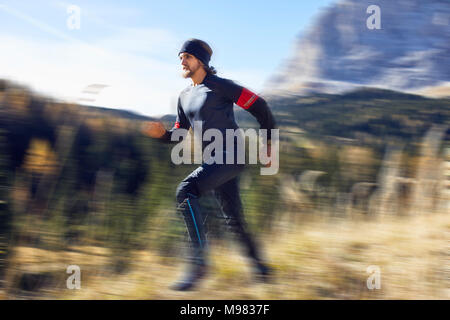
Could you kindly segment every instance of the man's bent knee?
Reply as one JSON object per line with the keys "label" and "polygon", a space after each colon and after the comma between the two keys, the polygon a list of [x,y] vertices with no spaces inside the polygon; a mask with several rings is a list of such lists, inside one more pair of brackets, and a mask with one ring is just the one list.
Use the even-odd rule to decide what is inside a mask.
{"label": "man's bent knee", "polygon": [[185,199],[190,197],[194,197],[198,198],[199,196],[197,189],[194,182],[190,181],[182,181],[178,186],[176,192],[176,199],[178,204],[182,204]]}

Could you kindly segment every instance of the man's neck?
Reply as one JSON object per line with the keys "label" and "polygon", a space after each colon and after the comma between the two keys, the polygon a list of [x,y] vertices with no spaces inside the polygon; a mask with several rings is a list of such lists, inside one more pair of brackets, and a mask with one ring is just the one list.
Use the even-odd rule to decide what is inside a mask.
{"label": "man's neck", "polygon": [[201,68],[197,70],[194,75],[191,76],[191,79],[193,83],[193,86],[195,86],[203,82],[203,81],[207,74],[205,70],[202,68]]}

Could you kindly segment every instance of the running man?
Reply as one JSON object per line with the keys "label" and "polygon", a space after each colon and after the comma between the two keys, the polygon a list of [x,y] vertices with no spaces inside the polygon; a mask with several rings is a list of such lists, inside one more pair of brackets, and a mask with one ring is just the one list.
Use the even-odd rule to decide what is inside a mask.
{"label": "running man", "polygon": [[[268,142],[266,146],[268,155],[270,155],[270,130],[275,128],[275,123],[271,112],[264,99],[245,88],[238,85],[232,81],[218,77],[214,68],[208,65],[213,51],[206,42],[196,39],[190,39],[184,43],[179,53],[183,77],[192,79],[192,83],[179,94],[176,122],[171,130],[167,131],[161,122],[148,122],[143,126],[143,131],[146,135],[168,142],[176,130],[194,128],[194,121],[202,121],[202,134],[209,129],[218,129],[225,135],[226,129],[239,129],[234,117],[233,104],[236,104],[252,114],[259,122],[261,129],[267,129]],[[189,266],[186,273],[180,281],[176,282],[171,289],[183,291],[193,289],[201,278],[205,276],[207,269],[207,240],[205,234],[205,219],[202,215],[198,198],[212,190],[220,205],[228,225],[236,235],[246,250],[253,264],[257,279],[268,280],[270,270],[263,260],[256,244],[248,231],[244,220],[239,190],[239,182],[238,177],[244,168],[244,164],[223,162],[223,164],[213,163],[208,165],[205,160],[201,166],[188,175],[178,186],[176,193],[177,207],[184,217],[190,239],[191,248]],[[235,161],[237,156],[235,138],[234,149]],[[224,143],[223,152],[228,152]],[[203,149],[207,146],[203,142]]]}

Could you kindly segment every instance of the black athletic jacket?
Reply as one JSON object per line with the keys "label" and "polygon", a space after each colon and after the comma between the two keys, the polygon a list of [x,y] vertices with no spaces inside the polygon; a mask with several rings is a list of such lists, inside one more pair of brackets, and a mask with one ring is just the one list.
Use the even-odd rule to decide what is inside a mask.
{"label": "black athletic jacket", "polygon": [[233,104],[236,104],[252,114],[260,124],[260,128],[268,130],[267,137],[271,139],[270,130],[275,128],[275,122],[271,112],[265,100],[247,89],[227,79],[221,78],[211,74],[207,74],[202,83],[195,86],[191,85],[184,89],[179,95],[177,111],[177,118],[174,127],[161,138],[166,141],[170,141],[173,132],[179,128],[189,129],[190,127],[194,128],[194,121],[202,121],[202,134],[207,130],[213,128],[222,131],[225,138],[225,129],[238,129],[234,116]]}

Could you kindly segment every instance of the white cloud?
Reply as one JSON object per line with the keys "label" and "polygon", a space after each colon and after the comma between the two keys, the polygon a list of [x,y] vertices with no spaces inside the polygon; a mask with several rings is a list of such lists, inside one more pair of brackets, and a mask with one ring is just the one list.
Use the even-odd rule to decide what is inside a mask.
{"label": "white cloud", "polygon": [[[108,37],[94,46],[77,41],[46,41],[21,38],[0,34],[0,61],[5,62],[0,70],[0,77],[11,79],[30,86],[33,90],[58,98],[75,101],[84,96],[80,93],[89,84],[103,84],[109,86],[100,92],[95,102],[89,104],[99,106],[128,109],[147,115],[160,115],[174,112],[178,94],[190,81],[181,78],[177,57],[164,59],[160,56],[173,55],[178,47],[177,39],[165,30],[137,29],[124,29],[115,36]],[[232,79],[258,93],[266,76],[257,70],[241,70],[219,70],[219,76]]]}
{"label": "white cloud", "polygon": [[[179,64],[176,54],[183,39],[179,39],[173,32],[158,28],[139,28],[121,27],[110,24],[89,12],[96,12],[83,7],[83,14],[105,27],[105,33],[96,35],[90,43],[76,39],[77,34],[63,29],[57,29],[22,12],[6,6],[3,11],[19,19],[20,23],[27,25],[42,32],[42,37],[35,38],[11,33],[0,32],[0,60],[2,64],[0,71],[0,78],[10,79],[29,86],[34,90],[64,100],[75,101],[84,96],[80,92],[87,86],[93,84],[101,84],[109,86],[99,92],[95,102],[88,102],[92,105],[132,110],[147,115],[158,115],[174,113],[178,94],[190,81],[181,78]],[[232,79],[256,92],[262,89],[267,73],[260,70],[234,69],[223,69],[219,67],[219,76]],[[67,4],[59,1],[56,6],[62,7]]]}
{"label": "white cloud", "polygon": [[267,76],[267,72],[261,70],[253,69],[231,69],[223,70],[218,68],[218,76],[233,80],[240,85],[243,86],[256,93],[261,93],[263,85],[266,80]]}
{"label": "white cloud", "polygon": [[[128,44],[133,43],[133,52],[129,52],[125,46],[121,51],[113,45],[119,43],[127,33],[119,33],[117,39],[111,37],[105,41],[105,47],[109,50],[75,41],[46,41],[13,37],[5,34],[0,34],[0,60],[2,64],[0,71],[0,77],[14,80],[29,85],[35,90],[60,98],[74,100],[79,99],[81,90],[89,84],[97,83],[109,85],[108,89],[102,91],[94,105],[101,105],[106,107],[131,109],[147,115],[162,114],[173,112],[173,96],[178,94],[185,85],[185,81],[180,78],[176,56],[173,63],[150,57],[150,51],[158,55],[157,43],[161,43],[161,36],[165,32],[158,30],[153,33],[148,30],[133,30],[134,38],[128,32]],[[148,41],[155,44],[156,48],[147,48]],[[140,42],[140,38],[145,33],[147,42]],[[148,55],[142,54],[148,49]],[[155,36],[154,42],[150,39]]]}
{"label": "white cloud", "polygon": [[97,45],[103,48],[110,50],[125,52],[131,52],[139,54],[154,55],[168,55],[173,57],[173,61],[176,61],[177,48],[179,50],[180,40],[167,30],[151,28],[121,28],[114,35],[101,38],[97,44]]}

